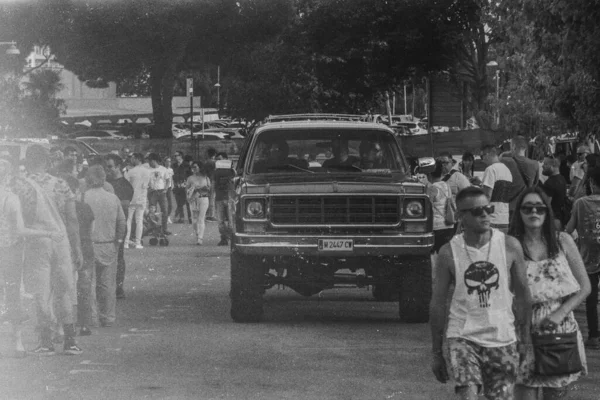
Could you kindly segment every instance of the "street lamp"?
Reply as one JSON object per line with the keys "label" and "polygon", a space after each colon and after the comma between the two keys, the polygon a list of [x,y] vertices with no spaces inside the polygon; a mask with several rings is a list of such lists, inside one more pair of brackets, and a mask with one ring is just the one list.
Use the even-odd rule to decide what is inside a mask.
{"label": "street lamp", "polygon": [[7,42],[0,42],[0,45],[9,45],[9,47],[6,51],[5,54],[8,55],[20,55],[20,51],[19,50],[16,46],[16,42],[14,41],[11,41]]}
{"label": "street lamp", "polygon": [[492,60],[486,64],[486,66],[491,67],[496,67],[494,80],[495,78],[496,82],[496,98],[497,102],[496,111],[496,125],[499,125],[500,115],[499,95],[500,73],[500,69],[498,68],[498,64],[496,61]]}
{"label": "street lamp", "polygon": [[220,81],[220,66],[218,66],[217,73],[217,83],[213,86],[217,88],[217,110],[221,111],[220,110],[220,86],[221,88]]}

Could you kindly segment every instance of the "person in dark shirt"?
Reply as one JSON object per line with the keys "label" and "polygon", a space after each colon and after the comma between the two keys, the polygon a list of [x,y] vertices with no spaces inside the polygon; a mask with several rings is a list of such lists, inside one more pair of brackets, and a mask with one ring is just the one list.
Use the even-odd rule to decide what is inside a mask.
{"label": "person in dark shirt", "polygon": [[94,253],[92,237],[94,214],[90,206],[81,200],[80,185],[78,179],[69,175],[65,180],[77,198],[75,205],[79,224],[80,237],[83,260],[82,266],[77,275],[77,324],[80,328],[79,336],[86,336],[91,335],[90,327],[93,323],[92,318],[93,312],[92,301],[92,276],[94,265]]}
{"label": "person in dark shirt", "polygon": [[179,151],[176,151],[174,157],[175,161],[171,167],[173,171],[173,192],[175,199],[176,207],[174,216],[175,220],[175,223],[184,223],[184,207],[187,206],[188,218],[189,222],[192,223],[191,218],[191,213],[189,204],[187,203],[186,192],[186,180],[191,174],[189,164],[185,161],[183,153]]}
{"label": "person in dark shirt", "polygon": [[[115,154],[109,154],[106,156],[105,167],[107,181],[114,187],[114,193],[120,200],[126,219],[128,212],[130,203],[133,197],[134,191],[132,186],[128,180],[124,177],[122,172],[124,167],[124,163],[122,158]],[[121,243],[118,251],[117,266],[117,284],[116,295],[118,299],[125,298],[125,293],[123,288],[126,266],[124,258],[124,242]]]}
{"label": "person in dark shirt", "polygon": [[541,188],[543,189],[547,196],[551,198],[551,207],[553,211],[555,219],[555,225],[558,231],[562,231],[563,226],[566,222],[567,215],[569,210],[565,210],[566,202],[566,196],[567,188],[565,178],[560,172],[560,163],[559,159],[551,157],[545,157],[542,168],[542,174],[549,177],[544,183],[540,183]]}
{"label": "person in dark shirt", "polygon": [[229,211],[229,191],[234,173],[226,153],[224,151],[217,154],[216,158],[214,178],[215,205],[217,217],[219,224],[220,241],[217,246],[224,246],[228,245],[228,240],[231,234],[231,217]]}

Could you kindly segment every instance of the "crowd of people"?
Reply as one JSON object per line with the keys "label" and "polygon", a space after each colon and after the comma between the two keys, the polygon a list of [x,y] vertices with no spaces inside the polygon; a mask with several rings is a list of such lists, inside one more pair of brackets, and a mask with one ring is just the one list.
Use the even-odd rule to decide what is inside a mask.
{"label": "crowd of people", "polygon": [[[110,327],[116,322],[116,301],[125,297],[124,284],[126,267],[125,249],[143,249],[142,239],[149,221],[154,221],[162,235],[170,235],[168,228],[173,210],[172,199],[176,202],[174,223],[183,223],[185,209],[198,245],[202,244],[206,220],[219,220],[220,245],[227,245],[230,235],[228,201],[229,184],[232,172],[229,164],[218,165],[228,156],[208,148],[206,162],[195,161],[179,152],[174,155],[175,161],[171,164],[171,157],[162,158],[156,153],[143,154],[130,152],[128,148],[84,161],[73,147],[47,150],[43,145],[33,144],[27,148],[24,163],[6,156],[0,160],[0,270],[3,274],[5,310],[1,318],[11,323],[15,357],[27,354],[50,355],[55,354],[55,344],[62,343],[64,354],[77,355],[83,353],[75,338],[92,334],[91,327]],[[33,349],[26,352],[22,338],[22,324],[29,318],[21,304],[22,291],[33,295],[40,343]]]}
{"label": "crowd of people", "polygon": [[[461,163],[455,163],[450,153],[441,153],[426,183],[434,214],[433,289],[430,313],[433,345],[432,369],[437,379],[444,383],[452,376],[457,394],[464,399],[476,399],[481,391],[488,399],[558,399],[566,393],[568,385],[587,373],[585,351],[600,350],[600,336],[598,330],[598,288],[600,272],[600,162],[585,144],[577,148],[578,160],[570,165],[569,177],[564,175],[565,156],[548,154],[541,164],[526,157],[528,144],[524,137],[512,138],[510,151],[502,153],[494,146],[484,146],[480,155],[486,166],[481,180],[474,175],[474,155],[466,152]],[[573,358],[563,358],[550,369],[540,354],[543,339],[555,343],[568,337],[570,356],[577,355],[577,365],[572,365]],[[572,312],[585,300],[588,336],[585,340]]]}

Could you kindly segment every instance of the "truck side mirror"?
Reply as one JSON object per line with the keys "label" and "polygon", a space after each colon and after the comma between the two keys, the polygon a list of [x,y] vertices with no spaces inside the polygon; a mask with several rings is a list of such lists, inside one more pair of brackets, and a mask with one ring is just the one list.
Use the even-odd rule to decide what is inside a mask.
{"label": "truck side mirror", "polygon": [[416,169],[415,174],[417,173],[422,174],[428,174],[434,171],[435,170],[436,162],[434,158],[432,157],[421,157],[419,158],[418,159],[418,165]]}

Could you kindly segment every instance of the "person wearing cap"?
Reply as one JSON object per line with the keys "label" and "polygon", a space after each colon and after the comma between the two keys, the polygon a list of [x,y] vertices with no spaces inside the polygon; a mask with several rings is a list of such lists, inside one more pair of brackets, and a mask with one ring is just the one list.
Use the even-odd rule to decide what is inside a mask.
{"label": "person wearing cap", "polygon": [[468,178],[458,170],[458,166],[452,156],[449,152],[441,152],[438,157],[438,159],[442,165],[442,171],[443,175],[442,179],[450,188],[453,197],[453,201],[455,201],[457,193],[461,190],[467,187],[472,186]]}
{"label": "person wearing cap", "polygon": [[582,181],[585,174],[585,171],[583,167],[586,161],[586,156],[590,154],[590,150],[588,146],[582,145],[577,148],[577,161],[572,164],[570,172],[570,176],[571,184],[569,188],[568,195],[571,197],[573,197],[579,185]]}

